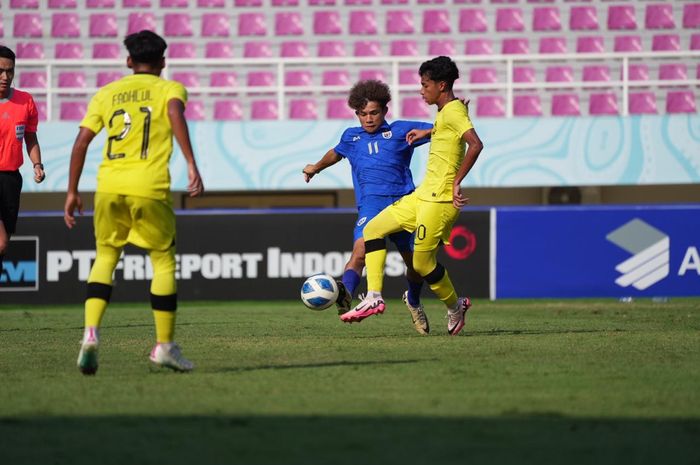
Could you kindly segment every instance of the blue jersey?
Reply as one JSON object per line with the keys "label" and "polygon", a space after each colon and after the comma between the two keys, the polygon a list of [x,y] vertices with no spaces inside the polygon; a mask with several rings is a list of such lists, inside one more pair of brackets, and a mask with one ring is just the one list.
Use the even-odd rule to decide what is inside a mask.
{"label": "blue jersey", "polygon": [[431,129],[433,124],[413,121],[396,121],[391,124],[385,121],[383,125],[374,133],[370,134],[361,127],[353,127],[345,130],[334,150],[339,156],[349,159],[351,166],[353,182],[357,207],[361,207],[365,198],[373,196],[402,196],[412,192],[415,188],[410,169],[410,164],[414,148],[428,142],[430,138],[424,138],[409,145],[405,139],[407,133],[413,129]]}

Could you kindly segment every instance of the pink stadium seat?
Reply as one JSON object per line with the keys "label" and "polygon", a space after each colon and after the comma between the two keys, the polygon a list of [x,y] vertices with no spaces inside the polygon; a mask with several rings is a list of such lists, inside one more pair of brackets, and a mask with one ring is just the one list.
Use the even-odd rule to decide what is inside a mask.
{"label": "pink stadium seat", "polygon": [[272,6],[277,7],[295,7],[299,6],[299,0],[272,0]]}
{"label": "pink stadium seat", "polygon": [[394,11],[388,11],[386,15],[386,21],[385,30],[387,34],[413,34],[415,31],[412,11],[408,10],[398,10]]}
{"label": "pink stadium seat", "polygon": [[152,5],[151,0],[123,0],[123,7],[128,8],[151,8]]}
{"label": "pink stadium seat", "polygon": [[638,35],[627,35],[623,36],[618,36],[614,38],[614,52],[637,52],[642,51],[642,46],[641,37]]}
{"label": "pink stadium seat", "polygon": [[171,43],[168,47],[167,52],[168,58],[196,58],[196,45],[192,42],[179,42],[175,43]]}
{"label": "pink stadium seat", "polygon": [[580,116],[580,111],[579,98],[577,94],[566,93],[568,94],[558,94],[552,95],[551,112],[552,116]]}
{"label": "pink stadium seat", "polygon": [[314,120],[318,118],[318,112],[316,102],[314,99],[297,99],[289,101],[289,119]]}
{"label": "pink stadium seat", "polygon": [[583,36],[577,38],[576,48],[577,53],[602,53],[605,51],[604,42],[604,38],[601,36]]}
{"label": "pink stadium seat", "polygon": [[629,94],[629,114],[656,114],[657,112],[656,100],[654,92],[646,91],[644,92],[635,92]]}
{"label": "pink stadium seat", "polygon": [[230,71],[213,71],[210,75],[210,87],[235,87],[238,85],[237,78],[237,73]]}
{"label": "pink stadium seat", "polygon": [[48,9],[75,9],[77,6],[77,0],[48,0]]}
{"label": "pink stadium seat", "polygon": [[271,87],[275,85],[275,76],[274,72],[268,71],[250,71],[247,76],[247,87]]}
{"label": "pink stadium seat", "polygon": [[700,50],[700,34],[692,34],[690,40],[690,50]]}
{"label": "pink stadium seat", "polygon": [[39,0],[10,0],[10,9],[39,9]]}
{"label": "pink stadium seat", "polygon": [[347,55],[344,41],[319,41],[317,45],[317,57],[344,57]]}
{"label": "pink stadium seat", "polygon": [[86,81],[86,77],[84,72],[76,71],[63,71],[58,74],[58,87],[65,88],[83,88],[87,87]]}
{"label": "pink stadium seat", "polygon": [[358,41],[354,43],[353,50],[354,56],[359,57],[383,56],[380,42],[376,41]]}
{"label": "pink stadium seat", "polygon": [[469,69],[469,83],[493,83],[497,82],[497,69],[494,67],[475,67]]}
{"label": "pink stadium seat", "polygon": [[260,7],[264,4],[262,0],[234,0],[234,5],[237,7]]}
{"label": "pink stadium seat", "polygon": [[89,37],[118,37],[117,17],[115,13],[94,13],[89,16]]}
{"label": "pink stadium seat", "polygon": [[610,5],[608,8],[608,15],[607,24],[609,30],[633,30],[637,28],[634,5]]}
{"label": "pink stadium seat", "polygon": [[179,82],[187,88],[195,88],[200,87],[200,82],[199,77],[197,72],[180,71],[178,72],[173,72],[171,76],[172,80]]}
{"label": "pink stadium seat", "polygon": [[653,36],[652,41],[652,51],[681,51],[680,42],[680,36],[677,34],[662,34]]}
{"label": "pink stadium seat", "polygon": [[542,112],[541,103],[539,95],[535,94],[536,95],[515,95],[513,99],[513,116],[541,116]]}
{"label": "pink stadium seat", "polygon": [[605,65],[584,65],[582,75],[583,81],[611,81],[609,66]]}
{"label": "pink stadium seat", "polygon": [[421,97],[404,97],[401,101],[401,116],[407,118],[429,118],[430,112],[428,105],[425,103]]}
{"label": "pink stadium seat", "polygon": [[147,13],[129,13],[127,21],[127,34],[131,34],[143,30],[149,30],[155,32],[156,30],[156,24],[155,15],[152,13],[145,12]]}
{"label": "pink stadium seat", "polygon": [[344,5],[353,6],[363,6],[370,5],[372,4],[372,0],[344,0]]}
{"label": "pink stadium seat", "polygon": [[329,119],[352,119],[356,116],[351,108],[348,107],[346,99],[335,98],[337,99],[328,99],[326,106],[326,117]]}
{"label": "pink stadium seat", "polygon": [[280,12],[275,14],[275,34],[278,36],[303,35],[304,31],[302,19],[300,12]]}
{"label": "pink stadium seat", "polygon": [[451,31],[449,10],[425,10],[423,13],[423,33],[434,34],[450,33]]}
{"label": "pink stadium seat", "polygon": [[278,118],[278,109],[276,100],[258,100],[252,102],[251,107],[251,118],[255,120],[273,120]]}
{"label": "pink stadium seat", "polygon": [[567,41],[565,37],[541,37],[539,43],[539,53],[546,54],[567,53]]}
{"label": "pink stadium seat", "polygon": [[231,42],[219,41],[205,43],[205,58],[233,58],[234,54],[233,50],[233,46]]}
{"label": "pink stadium seat", "polygon": [[36,13],[18,13],[14,15],[13,24],[13,36],[19,38],[39,38],[43,36],[41,15]]}
{"label": "pink stadium seat", "polygon": [[420,77],[415,69],[400,69],[399,72],[399,85],[413,85],[420,86]]}
{"label": "pink stadium seat", "polygon": [[308,0],[308,5],[311,6],[335,6],[336,4],[336,0]]}
{"label": "pink stadium seat", "polygon": [[305,70],[292,70],[290,71],[286,71],[284,77],[284,82],[285,86],[296,87],[305,87],[313,85],[312,79],[312,75],[311,71]]}
{"label": "pink stadium seat", "polygon": [[521,32],[525,30],[522,10],[518,8],[505,7],[507,8],[499,8],[496,12],[496,31],[501,32]]}
{"label": "pink stadium seat", "polygon": [[476,112],[477,116],[492,117],[502,117],[506,115],[505,99],[503,96],[497,95],[479,95],[476,100]]}
{"label": "pink stadium seat", "polygon": [[493,48],[491,39],[470,39],[465,41],[465,55],[489,55],[493,54]]}
{"label": "pink stadium seat", "polygon": [[310,55],[309,48],[307,43],[303,41],[288,41],[280,44],[280,57],[309,57]]}
{"label": "pink stadium seat", "polygon": [[350,86],[350,76],[349,71],[345,70],[325,70],[322,74],[322,86]]}
{"label": "pink stadium seat", "polygon": [[81,121],[83,118],[87,110],[87,103],[84,101],[64,101],[60,103],[60,107],[59,111],[60,119],[66,121]]}
{"label": "pink stadium seat", "polygon": [[267,27],[265,21],[265,14],[254,12],[252,13],[242,13],[238,15],[238,36],[263,36],[267,34]]}
{"label": "pink stadium seat", "polygon": [[167,37],[190,37],[193,35],[192,24],[190,16],[188,13],[166,13],[164,16],[164,35]]}
{"label": "pink stadium seat", "polygon": [[459,32],[463,33],[466,32],[486,32],[488,28],[485,10],[482,8],[465,8],[460,10],[459,17]]}
{"label": "pink stadium seat", "polygon": [[513,82],[518,83],[534,83],[536,80],[536,72],[534,67],[530,66],[515,66],[513,69]]}
{"label": "pink stadium seat", "polygon": [[383,71],[374,69],[363,69],[365,70],[360,70],[359,75],[359,80],[377,80],[387,82],[387,76]]}
{"label": "pink stadium seat", "polygon": [[502,40],[501,54],[529,54],[529,42],[527,38],[506,38]]}
{"label": "pink stadium seat", "polygon": [[666,113],[696,113],[696,108],[695,97],[692,91],[688,90],[674,90],[668,92],[666,98]]}
{"label": "pink stadium seat", "polygon": [[246,42],[244,45],[244,49],[243,56],[246,58],[271,58],[273,55],[272,51],[272,47],[270,43],[266,41],[258,41],[254,42]]}
{"label": "pink stadium seat", "polygon": [[673,5],[669,4],[647,4],[645,12],[645,25],[646,29],[675,29],[675,23],[673,15]]}
{"label": "pink stadium seat", "polygon": [[80,21],[77,13],[53,13],[51,23],[51,36],[55,38],[75,38],[80,37]]}
{"label": "pink stadium seat", "polygon": [[617,101],[617,95],[614,93],[608,92],[606,93],[597,93],[589,95],[589,109],[588,113],[591,115],[618,115],[619,113]]}
{"label": "pink stadium seat", "polygon": [[418,46],[416,40],[395,40],[390,42],[390,54],[393,56],[418,56]]}
{"label": "pink stadium seat", "polygon": [[35,71],[23,71],[19,76],[19,88],[47,88],[47,80],[45,72]]}
{"label": "pink stadium seat", "polygon": [[561,30],[561,21],[558,7],[548,6],[543,7],[535,7],[533,10],[533,25],[532,27],[533,31],[557,31]]}
{"label": "pink stadium seat", "polygon": [[451,39],[430,39],[428,45],[428,55],[435,56],[451,56],[456,54],[455,42]]}
{"label": "pink stadium seat", "polygon": [[313,31],[315,35],[334,35],[341,34],[342,32],[340,13],[336,11],[315,11],[313,17]]}
{"label": "pink stadium seat", "polygon": [[700,28],[700,2],[693,3],[689,3],[684,5],[683,10],[683,28],[689,29]]}
{"label": "pink stadium seat", "polygon": [[92,50],[92,59],[110,59],[119,58],[122,51],[122,47],[120,47],[120,44],[113,42],[107,43],[94,43]]}
{"label": "pink stadium seat", "polygon": [[548,66],[545,71],[545,82],[573,82],[574,80],[573,67],[566,65],[564,66],[558,65],[554,66]]}
{"label": "pink stadium seat", "polygon": [[111,9],[115,8],[116,3],[115,0],[86,0],[86,7],[89,8],[100,8]]}
{"label": "pink stadium seat", "polygon": [[226,4],[225,0],[197,0],[197,7],[202,8],[223,8],[227,5]]}
{"label": "pink stadium seat", "polygon": [[35,102],[37,109],[39,117],[39,121],[46,121],[47,119],[47,101],[35,100]]}
{"label": "pink stadium seat", "polygon": [[572,6],[570,10],[570,14],[569,29],[573,31],[586,30],[595,30],[599,29],[599,25],[596,8],[593,6]]}
{"label": "pink stadium seat", "polygon": [[82,43],[56,43],[54,50],[54,57],[57,59],[80,59],[84,58],[84,52]]}
{"label": "pink stadium seat", "polygon": [[16,49],[15,51],[17,58],[28,59],[44,59],[45,57],[43,44],[41,43],[29,42],[31,43],[24,43],[18,42],[16,45]]}
{"label": "pink stadium seat", "polygon": [[382,0],[379,2],[383,5],[405,5],[409,3],[409,0]]}
{"label": "pink stadium seat", "polygon": [[229,37],[231,28],[228,15],[224,13],[206,13],[202,15],[201,24],[201,37]]}
{"label": "pink stadium seat", "polygon": [[163,8],[187,8],[189,5],[189,0],[160,0],[160,7]]}
{"label": "pink stadium seat", "polygon": [[674,64],[659,64],[659,80],[687,80],[688,78],[687,68],[686,64],[682,63]]}
{"label": "pink stadium seat", "polygon": [[204,102],[195,100],[189,100],[186,105],[184,116],[191,121],[202,121],[206,119],[206,115]]}
{"label": "pink stadium seat", "polygon": [[102,87],[110,83],[120,79],[125,75],[121,72],[111,71],[101,71],[97,73],[96,79],[96,83],[97,87]]}
{"label": "pink stadium seat", "polygon": [[648,65],[646,64],[632,63],[634,64],[629,64],[628,69],[628,79],[631,81],[645,81],[649,80],[649,76]]}
{"label": "pink stadium seat", "polygon": [[237,100],[225,99],[227,100],[219,100],[214,102],[214,119],[221,121],[239,121],[243,119],[243,109],[241,103]]}
{"label": "pink stadium seat", "polygon": [[377,34],[377,24],[375,15],[373,11],[351,11],[349,19],[349,33],[356,35],[373,35]]}

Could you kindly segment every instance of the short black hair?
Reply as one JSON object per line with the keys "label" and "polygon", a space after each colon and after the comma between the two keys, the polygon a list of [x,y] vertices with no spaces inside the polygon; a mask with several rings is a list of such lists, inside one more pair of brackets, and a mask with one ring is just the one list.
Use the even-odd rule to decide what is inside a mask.
{"label": "short black hair", "polygon": [[459,77],[459,71],[454,61],[450,58],[446,56],[439,56],[423,63],[420,67],[419,74],[421,77],[425,76],[429,79],[438,82],[443,81],[447,83],[448,89],[452,89],[454,83]]}
{"label": "short black hair", "polygon": [[348,106],[356,111],[362,110],[369,102],[374,101],[378,103],[382,108],[386,108],[391,98],[390,90],[387,84],[378,80],[364,80],[358,82],[351,88],[348,99]]}
{"label": "short black hair", "polygon": [[0,58],[4,58],[12,60],[13,64],[16,60],[16,56],[14,52],[9,48],[5,46],[1,45],[0,46]]}
{"label": "short black hair", "polygon": [[125,38],[124,43],[132,60],[137,63],[157,65],[164,56],[167,45],[166,41],[157,34],[149,30],[144,30],[129,35]]}

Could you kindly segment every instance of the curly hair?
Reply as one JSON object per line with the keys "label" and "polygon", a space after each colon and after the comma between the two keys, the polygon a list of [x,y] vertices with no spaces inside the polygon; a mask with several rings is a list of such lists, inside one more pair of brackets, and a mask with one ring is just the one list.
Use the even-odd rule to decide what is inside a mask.
{"label": "curly hair", "polygon": [[382,108],[386,108],[391,98],[390,90],[387,84],[378,80],[364,80],[358,82],[351,88],[348,99],[348,106],[356,111],[362,110],[369,102],[374,101],[378,103]]}
{"label": "curly hair", "polygon": [[448,90],[451,90],[455,81],[459,78],[459,71],[455,63],[448,56],[439,56],[423,63],[420,67],[419,72],[419,76],[425,76],[429,79],[438,82],[446,82]]}

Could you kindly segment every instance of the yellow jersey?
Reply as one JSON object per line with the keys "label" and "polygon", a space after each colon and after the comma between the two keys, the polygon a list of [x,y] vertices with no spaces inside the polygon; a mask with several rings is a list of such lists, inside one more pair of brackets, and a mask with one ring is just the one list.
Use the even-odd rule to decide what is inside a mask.
{"label": "yellow jersey", "polygon": [[459,100],[455,99],[445,105],[438,113],[432,131],[426,174],[421,184],[416,190],[418,198],[424,201],[440,202],[453,201],[453,183],[457,172],[464,158],[466,145],[462,138],[463,134],[474,127],[469,117],[467,107]]}
{"label": "yellow jersey", "polygon": [[169,200],[170,183],[169,162],[173,147],[171,123],[167,113],[168,101],[175,98],[187,103],[187,92],[182,84],[149,74],[132,74],[109,84],[100,89],[91,100],[85,117],[79,125],[98,133],[106,127],[107,137],[97,177],[97,192],[136,196],[162,200]]}

